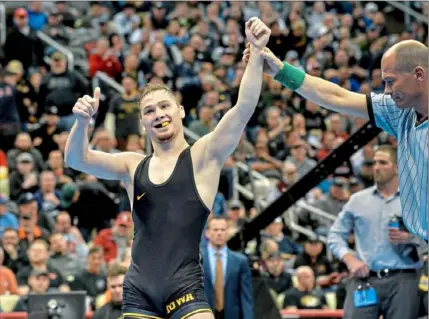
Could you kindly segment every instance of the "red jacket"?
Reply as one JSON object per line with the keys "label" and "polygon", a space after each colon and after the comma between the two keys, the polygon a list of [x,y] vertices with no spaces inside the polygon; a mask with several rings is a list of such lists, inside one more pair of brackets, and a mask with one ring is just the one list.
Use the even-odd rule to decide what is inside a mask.
{"label": "red jacket", "polygon": [[103,248],[105,261],[108,263],[117,257],[118,249],[116,244],[113,238],[113,233],[112,228],[107,228],[109,229],[104,229],[100,231],[99,232],[94,240],[94,245],[98,246]]}
{"label": "red jacket", "polygon": [[121,71],[122,67],[117,57],[113,56],[111,56],[104,60],[101,55],[95,54],[91,54],[89,57],[89,75],[91,79],[94,76],[97,71],[100,71],[105,73],[111,77],[113,78],[117,76]]}

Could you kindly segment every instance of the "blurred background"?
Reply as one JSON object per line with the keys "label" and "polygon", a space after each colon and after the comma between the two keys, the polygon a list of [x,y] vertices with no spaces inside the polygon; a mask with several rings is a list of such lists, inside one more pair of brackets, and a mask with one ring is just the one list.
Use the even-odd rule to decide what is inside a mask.
{"label": "blurred background", "polygon": [[[133,227],[128,198],[122,182],[103,180],[75,171],[65,165],[63,155],[66,139],[75,119],[71,110],[77,98],[100,86],[102,94],[100,108],[90,127],[90,148],[109,153],[129,151],[151,154],[151,146],[139,123],[139,92],[148,83],[164,83],[172,89],[186,110],[185,134],[189,143],[212,131],[220,119],[237,102],[238,90],[245,67],[241,60],[245,44],[244,24],[250,17],[257,16],[272,29],[268,46],[280,59],[352,91],[366,94],[384,92],[380,66],[381,57],[388,47],[401,40],[414,39],[428,45],[428,4],[421,2],[316,1],[300,2],[210,2],[91,1],[87,2],[10,1],[0,3],[0,246],[0,313],[28,311],[28,293],[86,291],[86,310],[89,316],[109,302],[119,309],[122,292],[115,291],[109,280],[122,275],[120,266],[127,268],[130,262]],[[373,158],[376,147],[383,144],[396,145],[396,140],[385,133],[379,133],[346,155],[347,159],[316,186],[309,188],[304,196],[297,197],[266,227],[261,227],[255,239],[241,241],[238,250],[247,256],[254,280],[254,308],[261,318],[298,318],[302,315],[284,309],[329,309],[332,317],[342,318],[347,267],[326,248],[326,238],[331,226],[352,194],[373,185]],[[366,124],[364,120],[333,113],[303,98],[266,76],[258,106],[236,150],[224,167],[212,214],[228,219],[227,240],[238,235],[252,219],[264,213],[265,209]],[[285,301],[289,290],[306,284],[318,299],[300,305]],[[421,316],[427,315],[427,283],[419,288],[422,297]],[[418,252],[422,262],[426,261],[427,247]],[[353,234],[349,239],[350,249],[354,248]],[[315,310],[309,315],[317,319],[319,310]]]}

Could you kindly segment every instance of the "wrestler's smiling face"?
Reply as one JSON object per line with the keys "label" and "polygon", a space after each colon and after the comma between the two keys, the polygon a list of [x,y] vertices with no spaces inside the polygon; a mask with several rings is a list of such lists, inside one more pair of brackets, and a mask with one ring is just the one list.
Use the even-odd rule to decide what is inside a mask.
{"label": "wrestler's smiling face", "polygon": [[183,128],[182,120],[185,115],[183,106],[179,105],[174,98],[163,90],[159,90],[149,94],[142,99],[141,104],[141,123],[153,141],[162,142],[167,142],[173,139]]}

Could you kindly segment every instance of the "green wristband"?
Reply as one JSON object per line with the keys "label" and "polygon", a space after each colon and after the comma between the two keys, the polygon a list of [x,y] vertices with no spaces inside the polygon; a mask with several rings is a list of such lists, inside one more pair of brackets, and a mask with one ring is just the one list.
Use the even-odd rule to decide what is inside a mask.
{"label": "green wristband", "polygon": [[283,62],[283,66],[281,70],[277,73],[274,79],[279,82],[286,87],[294,91],[298,89],[302,84],[304,80],[306,73],[301,69],[291,65],[287,62]]}

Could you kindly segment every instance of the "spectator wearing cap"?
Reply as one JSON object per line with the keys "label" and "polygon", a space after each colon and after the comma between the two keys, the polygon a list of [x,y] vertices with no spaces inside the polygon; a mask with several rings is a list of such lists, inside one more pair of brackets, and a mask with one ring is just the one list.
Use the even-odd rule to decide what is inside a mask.
{"label": "spectator wearing cap", "polygon": [[43,121],[41,125],[30,133],[33,138],[33,143],[36,148],[40,151],[43,156],[43,160],[47,160],[50,152],[58,149],[58,144],[54,140],[54,136],[59,134],[63,131],[58,127],[58,124],[60,119],[58,115],[58,108],[55,106],[51,106],[46,108],[43,116]]}
{"label": "spectator wearing cap", "polygon": [[0,194],[0,239],[3,235],[3,233],[6,228],[9,228],[18,229],[18,220],[15,214],[12,213],[8,211],[8,205],[9,201],[7,197],[3,195]]}
{"label": "spectator wearing cap", "polygon": [[351,195],[360,191],[364,189],[364,187],[361,181],[356,177],[352,176],[351,178],[350,176],[349,183],[350,193]]}
{"label": "spectator wearing cap", "polygon": [[[337,216],[341,211],[344,205],[348,200],[350,196],[349,185],[348,179],[343,177],[337,176],[333,180],[328,193],[323,195],[320,199],[315,200],[312,204],[313,207],[320,209],[325,212],[332,215],[333,218]],[[310,220],[312,225],[313,230],[320,236],[327,236],[329,229],[332,225],[333,221],[318,215],[309,215],[310,213],[306,211],[302,211],[300,215],[301,220]]]}
{"label": "spectator wearing cap", "polygon": [[44,165],[43,157],[39,150],[34,147],[32,143],[31,136],[26,132],[20,132],[16,137],[13,149],[9,150],[7,153],[7,158],[9,170],[12,171],[16,170],[18,156],[22,153],[30,153],[33,159],[35,166],[36,170],[39,171],[43,170]]}
{"label": "spectator wearing cap", "polygon": [[231,199],[228,203],[228,209],[226,213],[226,215],[228,219],[229,227],[232,227],[236,229],[240,229],[242,227],[246,220],[246,210],[244,204],[239,200]]}
{"label": "spectator wearing cap", "polygon": [[13,74],[16,91],[16,101],[21,122],[24,125],[29,129],[38,122],[42,112],[37,104],[38,100],[38,89],[40,85],[40,73],[36,72],[31,72],[28,77],[24,77],[25,71],[21,62],[17,60],[11,60],[6,67],[7,72]]}
{"label": "spectator wearing cap", "polygon": [[34,159],[30,153],[21,153],[16,157],[17,165],[17,170],[11,173],[9,180],[10,184],[10,193],[11,199],[16,200],[21,193],[26,192],[36,192],[38,185],[38,175],[35,169],[34,164]]}
{"label": "spectator wearing cap", "polygon": [[294,264],[294,268],[296,269],[301,266],[308,266],[311,268],[318,283],[320,282],[324,283],[327,275],[336,276],[333,280],[338,278],[339,274],[334,272],[333,266],[327,258],[325,254],[325,250],[324,243],[319,239],[309,238],[304,244],[304,250],[299,254],[295,260]]}
{"label": "spectator wearing cap", "polygon": [[59,13],[55,11],[51,11],[48,16],[47,24],[44,25],[42,31],[48,35],[53,39],[59,43],[64,46],[68,46],[69,43],[72,36],[63,22]]}
{"label": "spectator wearing cap", "polygon": [[12,270],[8,268],[3,265],[4,259],[4,251],[2,247],[0,247],[0,276],[1,280],[0,285],[0,296],[5,294],[9,294],[14,295],[18,294],[18,285],[15,274]]}
{"label": "spectator wearing cap", "polygon": [[152,27],[152,30],[166,29],[168,25],[167,12],[166,4],[162,2],[154,2],[152,6],[150,14],[147,23],[148,21],[148,27]]}
{"label": "spectator wearing cap", "polygon": [[286,271],[284,260],[279,252],[274,252],[269,254],[265,261],[265,264],[268,270],[262,273],[262,274],[267,285],[276,302],[278,307],[281,308],[283,304],[284,295],[286,291],[293,287],[292,276],[289,272]]}
{"label": "spectator wearing cap", "polygon": [[12,60],[18,60],[23,64],[25,71],[31,67],[37,67],[44,66],[43,57],[43,46],[41,42],[35,34],[35,31],[31,30],[28,21],[28,13],[26,9],[22,8],[15,8],[13,15],[13,19],[14,25],[8,34],[4,46],[5,60],[8,62]]}
{"label": "spectator wearing cap", "polygon": [[78,97],[83,96],[88,93],[86,80],[76,71],[71,71],[67,69],[67,63],[65,55],[59,51],[55,51],[51,56],[50,71],[43,76],[40,87],[38,104],[40,108],[55,106],[57,107],[57,114],[60,118],[58,125],[60,129],[68,131],[70,130],[75,120],[72,109]]}
{"label": "spectator wearing cap", "polygon": [[17,277],[19,288],[21,294],[27,294],[31,288],[29,287],[28,282],[29,278],[31,278],[31,274],[35,271],[47,272],[49,280],[49,288],[57,289],[63,292],[69,291],[70,289],[59,271],[48,263],[49,258],[49,254],[48,243],[44,240],[36,239],[30,246],[27,252],[28,256],[29,264],[24,266],[20,267],[17,273]]}
{"label": "spectator wearing cap", "polygon": [[328,308],[326,299],[322,291],[318,289],[316,285],[315,276],[313,271],[310,267],[306,266],[301,266],[296,269],[297,287],[293,287],[286,291],[284,301],[283,308],[287,310],[308,309],[326,309]]}
{"label": "spectator wearing cap", "polygon": [[[71,183],[65,184],[62,188],[62,193],[61,206],[64,210],[68,211],[72,219],[72,220],[77,219],[77,226],[85,240],[89,241],[93,229],[101,230],[110,227],[110,220],[117,216],[117,206],[104,187],[97,182],[82,182],[78,184]],[[94,214],[94,212],[102,212],[102,214]]]}
{"label": "spectator wearing cap", "polygon": [[293,258],[300,253],[301,249],[292,239],[284,234],[284,229],[283,221],[279,216],[268,226],[266,228],[262,233],[262,238],[266,239],[267,238],[272,239],[276,241],[279,247],[279,251],[285,259],[289,259]]}
{"label": "spectator wearing cap", "polygon": [[33,194],[29,193],[23,193],[19,198],[17,202],[19,211],[19,229],[18,227],[20,241],[19,245],[21,250],[26,250],[28,247],[34,240],[39,238],[47,240],[48,236],[48,230],[51,226],[51,221],[43,214],[38,214],[38,208],[36,200]]}
{"label": "spectator wearing cap", "polygon": [[101,230],[97,235],[94,240],[94,244],[103,248],[104,254],[104,258],[106,263],[110,263],[119,261],[120,257],[130,244],[130,239],[132,235],[133,228],[133,224],[132,217],[130,212],[121,212],[117,217],[115,223],[113,227]]}
{"label": "spectator wearing cap", "polygon": [[[34,269],[36,270],[32,270],[28,278],[28,292],[36,294],[43,294],[48,292],[50,285],[50,279],[48,271],[44,270],[38,270]],[[25,294],[20,298],[14,308],[14,312],[28,312],[28,296]]]}
{"label": "spectator wearing cap", "polygon": [[16,88],[18,92],[22,88],[18,88],[18,85],[23,83],[25,81],[23,77],[24,73],[24,71],[23,66],[21,62],[17,60],[11,60],[6,66],[6,72],[12,76],[13,76],[13,80],[7,82]]}
{"label": "spectator wearing cap", "polygon": [[48,262],[51,266],[58,270],[64,279],[68,281],[72,277],[76,276],[78,272],[84,268],[82,262],[75,256],[68,253],[67,243],[62,233],[56,232],[51,234],[49,238],[50,248],[50,254]]}

